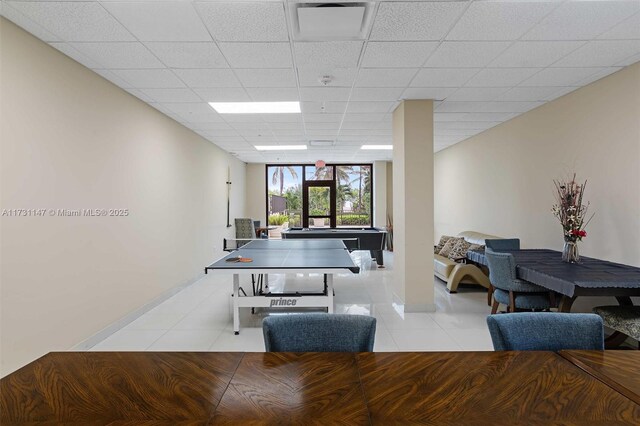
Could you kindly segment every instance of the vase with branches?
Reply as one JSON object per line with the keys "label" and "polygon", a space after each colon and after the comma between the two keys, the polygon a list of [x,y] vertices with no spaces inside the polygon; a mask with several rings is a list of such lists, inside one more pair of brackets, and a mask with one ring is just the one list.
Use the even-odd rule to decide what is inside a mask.
{"label": "vase with branches", "polygon": [[576,174],[574,173],[571,179],[566,181],[558,180],[554,180],[556,201],[552,208],[553,215],[557,217],[561,224],[563,229],[564,244],[563,253],[563,261],[570,263],[575,263],[579,262],[579,255],[577,243],[587,236],[585,229],[593,217],[593,214],[587,219],[589,203],[583,204],[583,198],[587,182],[579,183],[576,180]]}

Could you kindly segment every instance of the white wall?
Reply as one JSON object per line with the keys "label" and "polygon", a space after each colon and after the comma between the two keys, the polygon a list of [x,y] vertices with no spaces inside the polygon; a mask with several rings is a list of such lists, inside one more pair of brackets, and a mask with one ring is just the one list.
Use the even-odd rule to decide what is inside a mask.
{"label": "white wall", "polygon": [[[245,165],[202,138],[4,19],[0,19],[2,45],[1,54],[1,209],[46,209],[45,217],[1,217],[1,372],[5,374],[50,351],[68,349],[171,289],[192,281],[202,274],[204,266],[221,254],[222,239],[234,228],[226,229],[226,188],[227,168],[231,166],[233,186],[231,217],[245,215]],[[127,217],[51,217],[47,209],[91,209],[129,209]]]}
{"label": "white wall", "polygon": [[246,206],[247,216],[255,220],[260,220],[263,226],[267,226],[266,201],[265,163],[250,163],[246,165]]}
{"label": "white wall", "polygon": [[543,247],[561,250],[563,242],[561,227],[550,211],[554,202],[553,179],[564,178],[576,171],[580,180],[588,180],[585,196],[596,216],[587,228],[588,236],[579,245],[581,254],[633,265],[640,266],[640,62],[614,74],[435,154],[435,238],[445,234],[453,235],[464,230],[473,230],[506,237],[520,237],[525,248]]}

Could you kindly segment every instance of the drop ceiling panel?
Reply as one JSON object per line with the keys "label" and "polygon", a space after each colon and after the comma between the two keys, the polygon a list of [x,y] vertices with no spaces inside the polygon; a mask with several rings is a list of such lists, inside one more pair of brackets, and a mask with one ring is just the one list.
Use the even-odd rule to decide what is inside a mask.
{"label": "drop ceiling panel", "polygon": [[274,88],[281,87],[288,87],[293,88],[297,87],[296,82],[295,75],[292,68],[287,68],[285,69],[236,69],[235,74],[244,87],[270,87]]}
{"label": "drop ceiling panel", "polygon": [[405,87],[410,83],[418,70],[413,68],[362,68],[356,80],[356,87],[396,87],[400,86]]}
{"label": "drop ceiling panel", "polygon": [[425,64],[426,67],[445,68],[464,68],[483,67],[487,65],[511,44],[507,42],[498,41],[494,42],[452,42],[443,42]]}
{"label": "drop ceiling panel", "polygon": [[358,68],[341,68],[326,66],[321,67],[298,68],[298,74],[299,82],[301,87],[324,87],[324,85],[321,81],[322,77],[326,76],[330,78],[330,87],[350,87],[352,86],[358,72]]}
{"label": "drop ceiling panel", "polygon": [[520,84],[522,86],[570,86],[575,84],[579,81],[601,70],[597,68],[546,68]]}
{"label": "drop ceiling panel", "polygon": [[459,87],[464,85],[469,79],[480,71],[480,68],[424,68],[419,70],[411,84],[412,87]]}
{"label": "drop ceiling panel", "polygon": [[447,36],[446,40],[511,40],[518,39],[542,18],[559,4],[556,2],[476,2],[472,3],[454,27]]}
{"label": "drop ceiling panel", "polygon": [[246,102],[252,100],[243,88],[231,88],[225,87],[223,88],[193,88],[192,90],[200,97],[202,101],[209,102]]}
{"label": "drop ceiling panel", "polygon": [[363,44],[363,42],[357,41],[331,41],[329,42],[295,42],[294,46],[297,66],[303,68],[316,67],[320,66],[324,67],[353,68],[357,66]]}
{"label": "drop ceiling panel", "polygon": [[554,67],[588,67],[611,66],[627,58],[640,53],[640,39],[638,40],[601,40],[589,42],[557,62],[552,65]]}
{"label": "drop ceiling panel", "polygon": [[[511,1],[391,1],[369,2],[365,30],[354,39],[318,39],[292,40],[296,0],[253,1],[133,0],[3,2],[3,15],[169,117],[194,130],[244,161],[310,161],[318,158],[360,161],[391,159],[391,151],[360,151],[361,143],[391,144],[391,113],[402,99],[434,99],[436,150],[449,146],[621,69],[640,60],[640,1]],[[218,115],[206,102],[301,101],[302,114]],[[335,139],[339,134],[337,147],[315,148],[307,152],[258,153],[251,143],[307,143],[309,139]]]}
{"label": "drop ceiling panel", "polygon": [[400,99],[405,87],[382,88],[357,88],[357,87],[352,90],[352,94],[350,100],[355,101],[392,101]]}
{"label": "drop ceiling panel", "polygon": [[47,31],[56,35],[65,41],[135,41],[133,35],[126,29],[97,2],[8,2],[9,5],[26,16]]}
{"label": "drop ceiling panel", "polygon": [[299,101],[300,98],[298,89],[290,88],[246,88],[247,92],[253,101],[262,102],[266,102]]}
{"label": "drop ceiling panel", "polygon": [[140,41],[211,41],[210,35],[190,2],[180,1],[163,1],[159,2],[141,1],[130,1],[128,2],[102,2],[101,4]]}
{"label": "drop ceiling panel", "polygon": [[121,69],[123,70],[113,69],[112,73],[130,83],[133,88],[181,88],[186,86],[171,70],[165,69]]}
{"label": "drop ceiling panel", "polygon": [[176,75],[190,87],[196,88],[219,87],[224,88],[241,87],[240,81],[236,77],[233,71],[229,69],[175,69],[174,71]]}
{"label": "drop ceiling panel", "polygon": [[293,65],[289,43],[218,43],[222,52],[227,59],[231,67],[236,68],[291,68]]}
{"label": "drop ceiling panel", "polygon": [[201,99],[191,89],[185,88],[152,88],[150,89],[141,89],[142,93],[150,98],[155,102],[199,102]]}
{"label": "drop ceiling panel", "polygon": [[594,38],[610,29],[640,10],[640,2],[635,0],[629,1],[608,1],[569,1],[562,4],[539,23],[530,31],[521,38],[525,40],[585,40]]}
{"label": "drop ceiling panel", "polygon": [[197,2],[196,7],[205,24],[215,39],[221,41],[288,41],[288,36],[285,21],[284,5],[280,2],[246,2],[237,1],[233,2]]}
{"label": "drop ceiling panel", "polygon": [[521,41],[513,44],[497,57],[490,65],[492,67],[547,67],[559,60],[571,52],[577,49],[585,43],[584,41]]}
{"label": "drop ceiling panel", "polygon": [[466,2],[382,2],[375,17],[370,37],[371,40],[391,40],[395,41],[404,40],[412,41],[427,40],[439,40],[443,38],[467,5]]}
{"label": "drop ceiling panel", "polygon": [[140,43],[136,42],[75,42],[70,45],[91,60],[101,64],[101,68],[128,69],[155,68],[163,68],[164,66],[147,48]]}
{"label": "drop ceiling panel", "polygon": [[485,68],[472,77],[465,85],[469,87],[512,87],[517,85],[526,79],[539,72],[542,68]]}
{"label": "drop ceiling panel", "polygon": [[168,67],[175,68],[229,68],[226,60],[214,42],[146,42],[145,46],[155,55]]}
{"label": "drop ceiling panel", "polygon": [[411,68],[420,67],[435,50],[438,46],[438,42],[368,42],[361,65],[361,66],[371,68],[375,67],[388,68]]}

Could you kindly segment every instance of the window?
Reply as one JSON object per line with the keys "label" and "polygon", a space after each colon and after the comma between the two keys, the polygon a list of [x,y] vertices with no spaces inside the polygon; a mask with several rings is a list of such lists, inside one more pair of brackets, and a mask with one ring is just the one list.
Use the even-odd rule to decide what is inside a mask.
{"label": "window", "polygon": [[288,165],[266,165],[267,189],[267,213],[269,225],[282,225],[287,222],[289,227],[372,227],[372,164],[330,164],[318,168],[313,165],[290,164]]}

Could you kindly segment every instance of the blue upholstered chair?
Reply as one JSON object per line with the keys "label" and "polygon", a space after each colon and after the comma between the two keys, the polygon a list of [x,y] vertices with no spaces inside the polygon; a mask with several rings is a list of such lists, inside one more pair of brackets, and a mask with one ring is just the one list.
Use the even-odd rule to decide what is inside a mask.
{"label": "blue upholstered chair", "polygon": [[[495,252],[501,252],[507,250],[520,250],[520,239],[516,238],[512,238],[510,239],[485,239],[485,246],[487,250],[491,250]],[[494,289],[490,283],[488,290],[488,303],[491,307],[493,295]]]}
{"label": "blue upholstered chair", "polygon": [[495,252],[499,252],[507,250],[520,250],[520,239],[516,238],[510,239],[485,239],[485,244],[486,248],[491,250]]}
{"label": "blue upholstered chair", "polygon": [[495,351],[513,350],[524,351],[595,350],[604,350],[603,325],[602,319],[598,315],[592,314],[554,313],[528,313],[493,315],[487,317],[487,322]]}
{"label": "blue upholstered chair", "polygon": [[553,293],[543,287],[520,280],[516,278],[516,266],[514,257],[509,253],[501,253],[486,249],[485,254],[487,259],[490,275],[490,280],[493,290],[492,314],[496,313],[500,303],[508,306],[508,312],[516,312],[518,309],[523,310],[537,310],[548,309],[555,305],[555,299]]}
{"label": "blue upholstered chair", "polygon": [[317,313],[319,314],[297,314],[266,317],[263,321],[263,330],[266,352],[369,352],[373,351],[376,325],[376,318],[360,315],[334,314]]}

